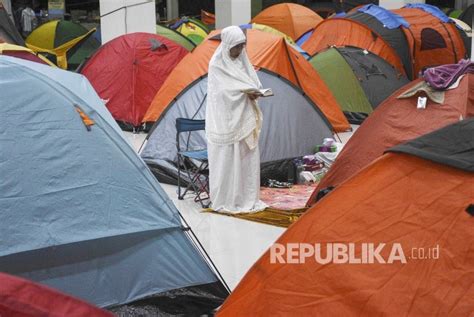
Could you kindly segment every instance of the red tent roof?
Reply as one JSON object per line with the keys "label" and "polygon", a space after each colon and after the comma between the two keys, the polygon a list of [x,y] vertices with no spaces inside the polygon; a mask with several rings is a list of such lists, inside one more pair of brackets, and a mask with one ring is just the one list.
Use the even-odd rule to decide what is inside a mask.
{"label": "red tent roof", "polygon": [[135,126],[139,126],[153,98],[173,69],[188,52],[181,46],[159,35],[144,33],[133,33],[121,36],[109,42],[97,51],[81,71],[89,80],[101,98],[107,101],[106,105],[115,119]]}

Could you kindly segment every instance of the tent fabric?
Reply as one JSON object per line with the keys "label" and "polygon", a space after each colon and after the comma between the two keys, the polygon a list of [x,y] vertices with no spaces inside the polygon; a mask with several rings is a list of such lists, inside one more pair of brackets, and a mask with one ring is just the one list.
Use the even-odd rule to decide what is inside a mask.
{"label": "tent fabric", "polygon": [[313,55],[332,46],[352,46],[367,50],[372,53],[379,56],[395,67],[400,73],[405,74],[404,66],[400,58],[397,53],[382,37],[360,22],[343,18],[334,18],[326,20],[318,25],[311,36],[301,47],[309,54]]}
{"label": "tent fabric", "polygon": [[405,27],[410,27],[409,23],[400,16],[396,14],[377,5],[370,4],[362,7],[357,10],[357,11],[365,13],[370,15],[374,17],[388,29],[394,29],[398,28],[402,26]]}
{"label": "tent fabric", "polygon": [[360,84],[358,79],[349,65],[336,48],[329,48],[329,49],[318,54],[311,58],[310,62],[333,93],[344,112],[355,112],[368,114],[372,112],[372,107]]}
{"label": "tent fabric", "polygon": [[[360,22],[368,27],[377,34],[381,36],[396,52],[401,61],[406,72],[410,77],[412,73],[412,63],[411,54],[406,37],[401,27],[391,28],[386,27],[385,23],[380,21],[379,19],[367,13],[357,10],[346,15],[346,18]],[[395,22],[399,16],[390,11],[374,5],[370,5],[371,8],[378,8],[371,10],[375,10],[381,14],[391,17]],[[404,19],[406,24],[408,24]]]}
{"label": "tent fabric", "polygon": [[[405,8],[409,8],[420,9],[430,14],[440,20],[441,22],[446,23],[450,23],[451,21],[447,15],[437,7],[432,5],[419,3],[409,3],[404,6]],[[404,27],[408,27],[410,26],[406,26]]]}
{"label": "tent fabric", "polygon": [[[303,90],[303,91],[320,110],[329,121],[335,131],[347,131],[350,126],[339,107],[336,100],[325,84],[307,61],[281,37],[256,30],[247,30],[247,53],[251,62],[254,67],[264,69],[278,74]],[[187,55],[175,68],[156,95],[143,120],[145,122],[154,122],[158,120],[182,91],[192,83],[207,74],[208,64],[219,42],[210,38],[219,35],[217,30],[210,34],[209,38],[196,48],[192,53]]]}
{"label": "tent fabric", "polygon": [[92,56],[81,70],[81,73],[87,77],[98,94],[103,100],[107,100],[106,105],[112,115],[116,120],[136,127],[140,126],[143,118],[153,98],[173,69],[188,52],[185,48],[162,36],[145,33],[131,33],[116,38],[104,45]]}
{"label": "tent fabric", "polygon": [[392,147],[466,118],[474,116],[474,74],[467,74],[461,80],[457,88],[444,91],[444,104],[437,104],[428,99],[426,109],[417,109],[417,100],[420,93],[408,98],[398,99],[398,96],[420,83],[421,79],[414,81],[396,91],[370,115],[349,140],[328,172],[318,185],[308,204],[314,204],[318,192],[331,186],[338,186],[350,178],[363,168],[379,157],[387,150]]}
{"label": "tent fabric", "polygon": [[209,32],[209,30],[206,25],[195,19],[184,17],[169,27],[182,34],[192,41],[195,45],[199,45],[207,36]]}
{"label": "tent fabric", "polygon": [[466,8],[459,16],[458,19],[461,20],[467,24],[471,26],[472,24],[472,18],[474,11],[474,4],[472,4]]}
{"label": "tent fabric", "polygon": [[[264,87],[272,87],[275,97],[260,98],[259,105],[263,114],[263,124],[260,136],[260,155],[263,168],[270,163],[281,160],[285,160],[312,153],[314,146],[323,141],[324,138],[332,136],[330,125],[308,98],[299,89],[289,82],[281,78],[276,74],[261,70],[257,74]],[[171,182],[177,177],[177,167],[176,130],[175,125],[176,119],[182,117],[186,118],[201,119],[205,118],[207,91],[207,77],[203,77],[190,85],[174,102],[157,122],[149,134],[147,142],[140,154],[143,159],[157,169],[155,174],[159,177],[160,181]],[[193,134],[190,146],[192,148],[202,148],[206,146],[205,132]],[[273,173],[274,167],[270,166],[269,171],[262,172],[262,179]],[[167,176],[172,179],[164,179],[163,176]]]}
{"label": "tent fabric", "polygon": [[156,25],[156,34],[167,38],[175,43],[180,45],[186,49],[190,52],[196,47],[196,44],[195,44],[188,38],[182,34],[174,30],[162,25]]}
{"label": "tent fabric", "polygon": [[290,3],[281,3],[269,7],[261,12],[250,21],[254,23],[266,25],[278,30],[286,34],[296,41],[305,33],[318,25],[318,24],[324,20],[315,12],[301,5]]}
{"label": "tent fabric", "polygon": [[[472,266],[474,255],[472,248],[474,241],[474,217],[467,212],[474,199],[473,183],[474,175],[467,171],[428,161],[415,156],[398,153],[388,153],[362,170],[326,196],[317,204],[311,208],[275,242],[286,247],[283,259],[295,259],[298,263],[271,262],[271,252],[267,251],[250,269],[218,311],[217,316],[327,316],[329,311],[334,316],[430,316],[435,312],[440,315],[470,315],[474,309],[474,277]],[[353,243],[355,252],[345,252],[346,256],[363,261],[363,243],[376,249],[384,242],[380,255],[387,262],[396,243],[402,251],[407,263],[395,259],[392,264],[383,263],[361,264],[348,263],[341,257],[342,263],[335,263],[335,253],[326,265],[316,260],[314,255],[306,257],[304,262],[298,259],[302,254],[305,244],[321,245],[321,258],[328,258],[326,250],[338,242],[347,248]],[[445,139],[458,135],[449,134],[438,136]],[[303,244],[301,252],[297,244]],[[472,142],[469,151],[473,151]]]}
{"label": "tent fabric", "polygon": [[50,288],[27,280],[2,273],[0,273],[0,315],[5,316],[21,316],[25,317],[44,316],[48,316],[95,317],[112,317],[113,315],[108,312],[95,307],[83,301],[79,300]]}
{"label": "tent fabric", "polygon": [[22,37],[16,28],[13,22],[10,18],[6,10],[0,2],[0,42],[5,42],[9,43],[23,46],[25,44]]}
{"label": "tent fabric", "polygon": [[[0,271],[32,280],[57,289],[102,307],[125,304],[156,294],[204,284],[220,283],[182,227],[178,211],[143,162],[124,138],[118,126],[85,77],[78,74],[23,60],[0,56],[0,85],[3,96],[0,101],[1,157],[0,208],[3,220],[0,225],[0,231],[4,233],[0,250]],[[91,126],[85,126],[77,107],[95,123]]]}
{"label": "tent fabric", "polygon": [[356,124],[361,124],[362,120],[375,109],[378,105],[395,91],[409,82],[406,77],[398,72],[390,65],[380,57],[358,48],[350,47],[340,47],[338,48],[331,48],[314,56],[310,61],[315,68],[336,97],[343,110],[351,123]]}
{"label": "tent fabric", "polygon": [[474,119],[471,118],[435,131],[403,144],[398,145],[388,150],[388,152],[400,153],[404,153],[416,156],[427,160],[467,171],[468,172],[474,172]]}
{"label": "tent fabric", "polygon": [[378,56],[369,52],[364,51],[357,48],[349,47],[341,47],[338,50],[350,66],[358,79],[373,109],[375,109],[396,90],[409,83],[409,81],[406,76],[398,71],[384,60]]}
{"label": "tent fabric", "polygon": [[101,45],[91,36],[95,32],[95,28],[89,31],[79,24],[63,20],[53,20],[42,25],[34,30],[26,39],[26,45],[35,52],[42,52],[52,54],[57,60],[57,65],[62,68],[74,69],[78,66],[97,49]]}
{"label": "tent fabric", "polygon": [[40,54],[36,54],[31,50],[25,47],[12,44],[4,43],[0,43],[0,54],[14,57],[32,61],[47,65],[54,66],[51,62]]}
{"label": "tent fabric", "polygon": [[[411,78],[416,78],[425,68],[446,64],[453,64],[466,57],[466,49],[464,46],[463,40],[454,23],[444,23],[436,17],[420,8],[404,8],[392,11],[401,16],[410,23],[410,28],[403,28],[411,54],[411,58],[413,66]],[[442,43],[438,42],[437,39],[441,39]]]}

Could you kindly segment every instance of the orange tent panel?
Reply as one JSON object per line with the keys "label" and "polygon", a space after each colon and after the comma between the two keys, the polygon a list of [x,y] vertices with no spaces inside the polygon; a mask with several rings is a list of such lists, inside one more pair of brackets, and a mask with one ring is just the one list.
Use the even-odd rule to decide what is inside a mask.
{"label": "orange tent panel", "polygon": [[420,9],[412,8],[404,8],[392,11],[402,17],[410,24],[410,28],[402,28],[405,34],[412,53],[412,58],[414,65],[413,74],[413,78],[417,77],[420,71],[424,70],[425,68],[439,65],[456,63],[460,60],[466,57],[466,50],[462,39],[456,28],[455,23],[444,23],[429,13]]}
{"label": "orange tent panel", "polygon": [[398,90],[372,113],[354,134],[345,146],[328,172],[318,185],[308,204],[314,204],[318,192],[330,186],[338,186],[383,154],[388,148],[458,121],[462,118],[474,117],[474,73],[464,76],[457,88],[445,91],[443,104],[439,105],[428,99],[426,109],[417,109],[417,101],[418,95],[405,99],[397,99],[398,96],[420,82],[421,78]]}
{"label": "orange tent panel", "polygon": [[[264,32],[250,29],[247,33],[247,43],[246,47],[249,58],[254,67],[265,69],[278,74],[302,89],[327,118],[332,125],[335,131],[347,131],[350,126],[335,98],[309,62],[302,56],[281,37]],[[220,33],[214,30],[209,37],[182,60],[172,72],[154,98],[142,122],[150,122],[157,121],[164,112],[186,87],[201,77],[207,75],[209,61],[220,42],[210,39]]]}
{"label": "orange tent panel", "polygon": [[[474,310],[474,229],[474,218],[465,209],[474,202],[474,174],[467,171],[428,161],[411,155],[388,153],[339,187],[310,209],[278,239],[277,243],[287,247],[292,243],[320,244],[325,258],[328,243],[356,244],[353,258],[362,258],[361,243],[373,243],[377,248],[380,243],[386,244],[380,253],[382,259],[387,260],[395,242],[401,246],[406,262],[398,261],[383,264],[376,261],[372,264],[329,263],[325,264],[316,261],[314,256],[306,257],[304,263],[295,264],[278,261],[271,262],[271,254],[268,250],[252,267],[218,312],[218,316],[362,316],[426,316],[435,315],[469,316]],[[421,260],[421,249],[433,258]],[[437,246],[439,251],[437,259],[434,251]],[[301,252],[292,257],[298,259]],[[288,247],[283,259],[288,255]]]}
{"label": "orange tent panel", "polygon": [[263,24],[274,28],[288,35],[296,41],[301,36],[324,20],[316,13],[310,9],[298,4],[288,3],[282,3],[280,4],[274,5],[266,9],[261,12],[251,20],[251,23]]}
{"label": "orange tent panel", "polygon": [[363,24],[356,21],[340,18],[331,18],[319,24],[314,30],[310,38],[301,46],[308,54],[313,55],[318,53],[332,46],[352,46],[367,50],[384,59],[398,70],[401,74],[406,74],[401,59],[393,48],[379,35]]}

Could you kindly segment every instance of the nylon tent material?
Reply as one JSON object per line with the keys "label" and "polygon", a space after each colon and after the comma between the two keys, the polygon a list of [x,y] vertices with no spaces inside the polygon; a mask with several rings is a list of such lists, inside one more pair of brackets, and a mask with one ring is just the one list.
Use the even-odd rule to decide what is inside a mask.
{"label": "nylon tent material", "polygon": [[310,61],[312,65],[318,72],[335,96],[341,106],[349,121],[353,124],[361,124],[364,119],[384,100],[388,97],[396,90],[409,82],[407,78],[381,58],[365,50],[351,47],[341,47],[337,48],[331,48],[312,57]]}
{"label": "nylon tent material", "polygon": [[[126,304],[146,297],[165,294],[162,302],[177,303],[188,288],[195,289],[195,303],[202,303],[203,314],[219,306],[226,292],[217,278],[183,228],[178,211],[143,162],[124,138],[119,128],[85,77],[78,74],[19,59],[0,56],[0,85],[2,93],[0,104],[1,161],[0,204],[2,219],[0,230],[3,234],[0,251],[0,271],[35,281],[102,307]],[[221,286],[219,292],[213,292],[201,297],[198,288],[209,285]]]}
{"label": "nylon tent material", "polygon": [[188,52],[185,48],[162,36],[145,33],[131,33],[116,38],[104,45],[92,56],[81,70],[81,73],[87,77],[98,94],[102,99],[107,101],[106,105],[115,120],[119,121],[126,126],[138,128],[153,98],[173,69]]}
{"label": "nylon tent material", "polygon": [[298,45],[293,40],[293,39],[284,33],[277,30],[271,27],[264,25],[253,23],[248,24],[240,25],[239,27],[244,30],[249,29],[253,29],[258,30],[279,36],[283,37],[288,43],[307,59],[309,59],[310,56]]}
{"label": "nylon tent material", "polygon": [[297,41],[299,37],[323,21],[321,17],[313,11],[301,5],[290,3],[281,3],[269,7],[261,12],[250,21],[254,23],[266,25],[278,30],[288,35],[295,41]]}
{"label": "nylon tent material", "polygon": [[[324,116],[304,94],[301,90],[277,74],[266,71],[262,69],[257,74],[264,87],[272,87],[275,97],[261,98],[259,102],[263,115],[263,124],[260,136],[261,180],[274,179],[287,180],[288,174],[288,163],[294,158],[312,153],[314,147],[328,137],[332,137],[331,128]],[[161,182],[176,183],[178,174],[177,168],[176,125],[176,118],[205,119],[207,95],[207,76],[190,84],[176,99],[173,103],[154,125],[147,138],[147,142],[140,155],[151,167],[154,173]],[[206,135],[202,132],[197,135],[193,133],[190,143],[191,148],[206,148]],[[187,134],[181,135],[181,144],[187,144]],[[182,175],[185,180],[187,175]]]}
{"label": "nylon tent material", "polygon": [[368,114],[372,112],[372,107],[356,77],[351,68],[342,55],[334,48],[329,48],[329,49],[316,55],[311,58],[310,62],[328,86],[333,92],[339,104],[341,105],[344,112],[353,113],[351,112]]}
{"label": "nylon tent material", "polygon": [[343,18],[332,18],[324,21],[317,26],[311,36],[301,47],[309,54],[313,55],[332,46],[351,46],[365,49],[374,54],[379,56],[395,67],[400,73],[405,74],[404,67],[402,61],[395,50],[378,34],[365,25],[357,21]]}
{"label": "nylon tent material", "polygon": [[[456,63],[466,57],[466,50],[462,39],[454,23],[438,9],[436,16],[431,13],[432,6],[424,5],[425,8],[430,8],[430,12],[423,10],[423,6],[413,7],[407,7],[392,11],[401,16],[410,24],[410,28],[402,28],[408,41],[408,46],[412,55],[413,68],[411,77],[416,78],[423,71],[427,68],[445,64],[449,64]],[[446,19],[440,20],[439,15],[443,15]]]}
{"label": "nylon tent material", "polygon": [[401,60],[406,73],[411,77],[412,71],[412,61],[408,43],[405,35],[402,29],[404,27],[409,27],[409,23],[400,16],[390,11],[376,5],[366,5],[348,14],[345,18],[352,20],[357,21],[365,25],[379,35],[394,49]]}
{"label": "nylon tent material", "polygon": [[308,204],[313,204],[320,190],[333,186],[338,186],[351,177],[371,162],[379,157],[389,148],[437,129],[458,121],[463,118],[468,118],[474,116],[474,75],[468,74],[461,79],[458,87],[444,92],[444,104],[437,104],[428,99],[426,109],[417,109],[418,94],[410,98],[398,99],[399,95],[421,82],[421,80],[415,81],[401,88],[377,108],[365,121],[349,140],[328,172],[318,185]]}
{"label": "nylon tent material", "polygon": [[0,42],[5,42],[9,43],[23,46],[25,44],[22,37],[16,28],[13,22],[10,18],[2,3],[0,3]]}
{"label": "nylon tent material", "polygon": [[[270,251],[266,252],[251,268],[218,312],[217,316],[327,316],[329,311],[334,316],[428,316],[434,314],[463,316],[471,314],[474,309],[474,277],[472,266],[474,255],[472,248],[474,242],[473,189],[474,175],[472,171],[430,161],[412,154],[388,153],[365,168],[332,192],[310,209],[275,242],[287,248],[282,261],[275,256],[272,264]],[[467,140],[462,146],[470,165],[474,164],[474,145],[472,141],[474,123],[473,119],[458,124],[467,126],[460,130],[458,125],[437,135],[441,149],[451,148],[451,140]],[[301,244],[315,246],[319,245],[322,251],[314,250],[324,259],[330,259],[327,263],[315,260],[315,255],[302,255]],[[363,243],[369,248],[371,243],[374,250],[382,246],[379,254],[382,262],[363,251]],[[342,256],[328,256],[327,248],[341,247]],[[393,254],[403,255],[404,261],[389,256],[394,248],[399,251]],[[354,251],[348,251],[352,243]]]}
{"label": "nylon tent material", "polygon": [[174,24],[169,27],[184,35],[196,45],[199,45],[208,35],[209,31],[206,25],[195,19],[184,17],[178,21]]}
{"label": "nylon tent material", "polygon": [[39,54],[36,54],[31,50],[25,47],[11,44],[4,43],[0,43],[0,54],[14,57],[32,61],[47,65],[54,66],[48,59]]}
{"label": "nylon tent material", "polygon": [[35,29],[26,39],[26,46],[36,52],[41,52],[50,54],[58,66],[64,69],[75,69],[101,45],[91,36],[95,32],[95,28],[89,31],[79,24],[63,20],[55,20],[46,23]]}
{"label": "nylon tent material", "polygon": [[27,280],[2,273],[0,273],[0,315],[5,316],[21,316],[25,317],[42,316],[58,316],[87,317],[91,316],[98,317],[110,317],[114,316],[110,313],[95,307],[83,301],[79,300],[50,288]]}
{"label": "nylon tent material", "polygon": [[[264,69],[278,74],[301,89],[322,112],[336,131],[345,131],[351,128],[339,107],[335,98],[312,67],[297,51],[287,44],[283,38],[256,30],[247,30],[247,42],[246,49],[251,62],[254,67]],[[142,122],[156,122],[170,106],[177,96],[192,83],[207,74],[208,64],[212,55],[219,44],[218,40],[207,39],[192,52],[185,57],[172,72],[154,98]],[[219,35],[218,30],[210,34],[210,38]]]}
{"label": "nylon tent material", "polygon": [[174,42],[180,45],[190,52],[197,46],[189,39],[185,36],[180,33],[165,26],[161,25],[156,25],[156,34],[165,37]]}
{"label": "nylon tent material", "polygon": [[462,20],[462,21],[471,26],[472,24],[472,20],[474,9],[474,4],[472,4],[466,8],[459,16],[458,19]]}

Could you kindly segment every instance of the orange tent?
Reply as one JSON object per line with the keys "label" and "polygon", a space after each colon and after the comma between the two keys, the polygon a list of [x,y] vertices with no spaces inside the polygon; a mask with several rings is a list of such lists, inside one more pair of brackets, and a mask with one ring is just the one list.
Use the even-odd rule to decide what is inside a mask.
{"label": "orange tent", "polygon": [[251,20],[251,23],[263,24],[274,28],[288,35],[296,41],[299,37],[319,24],[323,19],[316,13],[310,9],[298,4],[288,3],[281,3],[269,7],[261,12]]}
{"label": "orange tent", "polygon": [[[254,67],[265,69],[274,73],[278,74],[303,90],[306,94],[328,119],[335,131],[347,131],[350,126],[335,98],[309,62],[281,37],[257,30],[249,29],[247,33],[247,52],[250,60]],[[154,98],[142,122],[156,122],[177,96],[196,80],[207,75],[209,61],[220,42],[211,38],[218,36],[219,31],[213,31],[209,37],[182,60],[169,76]]]}
{"label": "orange tent", "polygon": [[416,78],[419,72],[426,68],[439,65],[456,63],[460,60],[466,57],[466,50],[460,34],[456,28],[455,22],[449,23],[443,23],[440,19],[421,9],[417,8],[401,8],[403,9],[393,10],[393,12],[403,17],[410,24],[410,28],[402,28],[407,39],[410,50],[412,52],[413,70],[412,78]]}
{"label": "orange tent", "polygon": [[308,54],[313,55],[322,51],[332,46],[352,46],[367,50],[374,54],[379,56],[384,59],[393,66],[400,72],[406,74],[402,61],[394,49],[379,35],[363,24],[357,21],[341,18],[331,18],[319,24],[314,30],[309,39],[305,41],[302,47]]}
{"label": "orange tent", "polygon": [[401,88],[377,108],[359,128],[345,146],[329,171],[321,181],[309,201],[309,205],[314,204],[318,192],[331,186],[337,186],[355,174],[361,169],[383,154],[388,148],[457,121],[461,118],[474,117],[474,74],[468,74],[463,77],[458,87],[444,92],[444,100],[442,104],[437,104],[428,99],[426,109],[417,109],[417,100],[420,93],[405,99],[397,99],[399,95],[422,82],[421,78]]}
{"label": "orange tent", "polygon": [[[220,309],[217,316],[433,316],[470,316],[474,310],[474,190],[474,145],[471,138],[474,133],[474,119],[458,123],[409,143],[395,153],[388,153],[336,189],[309,210],[278,239],[273,254],[269,250],[255,263]],[[334,250],[336,244],[345,256],[336,256],[335,250],[330,256],[328,250]],[[370,243],[382,260],[369,255]],[[325,265],[322,259],[330,259]],[[321,260],[316,261],[317,253]]]}

